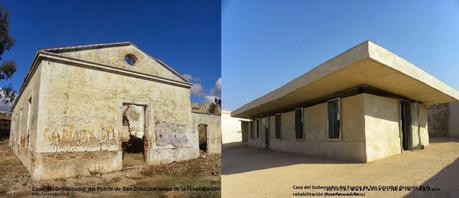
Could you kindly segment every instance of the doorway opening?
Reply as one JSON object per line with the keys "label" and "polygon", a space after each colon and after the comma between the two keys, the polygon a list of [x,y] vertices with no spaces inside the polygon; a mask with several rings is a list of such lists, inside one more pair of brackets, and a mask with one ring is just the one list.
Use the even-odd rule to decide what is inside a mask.
{"label": "doorway opening", "polygon": [[206,152],[208,151],[207,136],[207,124],[200,124],[198,125],[199,141],[199,147],[200,151]]}
{"label": "doorway opening", "polygon": [[411,144],[412,146],[411,139],[412,139],[411,134],[412,129],[411,128],[411,111],[410,104],[411,103],[402,101],[401,104],[401,122],[402,134],[401,136],[402,140],[403,150],[411,150]]}
{"label": "doorway opening", "polygon": [[122,105],[122,122],[121,141],[123,157],[123,168],[145,165],[145,130],[146,126],[145,121],[145,112],[146,106],[142,105],[130,104],[127,103]]}

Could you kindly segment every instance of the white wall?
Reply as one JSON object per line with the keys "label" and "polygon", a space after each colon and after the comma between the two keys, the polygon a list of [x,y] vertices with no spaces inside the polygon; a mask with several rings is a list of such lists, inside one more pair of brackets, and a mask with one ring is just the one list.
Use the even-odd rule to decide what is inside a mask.
{"label": "white wall", "polygon": [[222,111],[221,116],[222,134],[222,138],[223,144],[228,143],[237,142],[241,142],[242,140],[241,120],[242,121],[248,121],[250,120],[231,117],[230,112],[228,111]]}

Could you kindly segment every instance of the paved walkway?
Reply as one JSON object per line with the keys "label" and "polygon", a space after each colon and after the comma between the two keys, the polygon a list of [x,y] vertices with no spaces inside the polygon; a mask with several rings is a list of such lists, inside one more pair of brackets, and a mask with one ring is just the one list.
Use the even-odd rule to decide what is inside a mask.
{"label": "paved walkway", "polygon": [[[293,186],[310,186],[351,185],[356,186],[371,185],[375,186],[390,185],[417,186],[421,185],[440,188],[440,192],[417,192],[403,191],[393,192],[389,191],[383,192],[365,191],[365,197],[453,197],[459,195],[459,139],[447,138],[437,139],[431,137],[431,144],[423,150],[409,152],[368,163],[350,163],[275,151],[249,147],[239,143],[223,144],[222,170],[222,197],[292,197],[294,193],[308,192],[315,193],[325,193],[325,190],[317,190],[293,189]],[[338,191],[327,192],[333,193]]]}

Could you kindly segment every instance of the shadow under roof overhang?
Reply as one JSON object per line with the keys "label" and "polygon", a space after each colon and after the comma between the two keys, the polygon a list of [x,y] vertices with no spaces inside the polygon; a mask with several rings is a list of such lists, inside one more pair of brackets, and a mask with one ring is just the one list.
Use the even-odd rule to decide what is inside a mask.
{"label": "shadow under roof overhang", "polygon": [[393,94],[429,105],[448,102],[454,102],[459,100],[459,93],[454,89],[412,64],[387,50],[369,41],[366,41],[331,59],[308,72],[277,89],[263,96],[248,103],[232,112],[232,117],[249,118],[256,115],[271,114],[286,107],[304,104],[305,102],[328,96],[347,89],[361,85],[365,85],[385,91]]}

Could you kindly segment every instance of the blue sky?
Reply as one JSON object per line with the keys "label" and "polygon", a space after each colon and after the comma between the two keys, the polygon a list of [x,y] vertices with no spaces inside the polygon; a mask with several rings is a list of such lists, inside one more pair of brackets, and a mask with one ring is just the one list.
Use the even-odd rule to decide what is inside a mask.
{"label": "blue sky", "polygon": [[371,40],[395,53],[421,68],[452,87],[459,90],[459,0],[431,1],[427,0],[387,1],[332,1],[328,0],[314,1],[291,0],[287,2],[279,0],[252,0],[248,1],[224,0],[222,4],[222,65],[223,87],[222,100],[224,109],[233,110],[301,75],[321,63],[366,40]]}
{"label": "blue sky", "polygon": [[4,6],[10,13],[10,32],[16,39],[16,43],[11,50],[6,52],[3,56],[4,60],[13,59],[17,66],[17,71],[9,82],[1,82],[1,86],[12,82],[14,89],[19,90],[25,75],[37,50],[44,48],[85,44],[130,41],[151,55],[164,61],[180,73],[191,75],[196,85],[193,90],[196,94],[191,99],[196,102],[204,101],[204,97],[212,93],[219,94],[215,84],[221,75],[221,41],[220,37],[221,33],[220,2],[212,0],[182,1],[178,0],[158,1],[120,1],[90,0],[57,0],[27,1],[23,0],[5,1],[0,0],[0,4]]}

